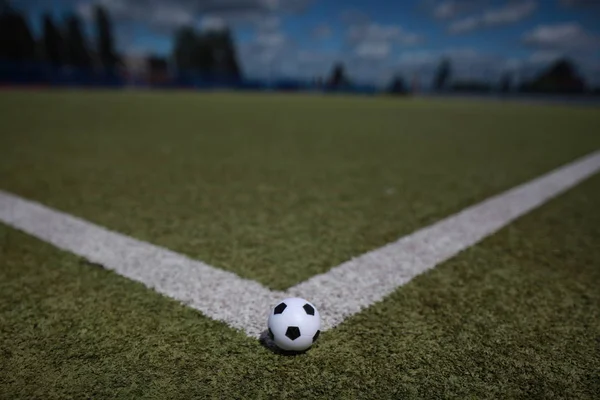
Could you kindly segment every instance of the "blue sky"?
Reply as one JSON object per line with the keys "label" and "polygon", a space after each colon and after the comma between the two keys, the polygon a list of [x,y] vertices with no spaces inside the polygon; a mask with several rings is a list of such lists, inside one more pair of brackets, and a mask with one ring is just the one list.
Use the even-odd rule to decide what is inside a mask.
{"label": "blue sky", "polygon": [[[419,0],[391,1],[327,0],[95,0],[110,11],[115,23],[119,49],[125,53],[135,55],[151,53],[166,54],[170,52],[174,30],[183,25],[192,25],[200,29],[216,29],[228,25],[235,34],[240,61],[246,74],[254,77],[287,76],[307,78],[327,75],[335,61],[344,61],[351,76],[358,81],[384,83],[397,73],[424,81],[429,80],[441,57],[446,56],[452,59],[455,79],[480,78],[495,79],[504,72],[511,71],[520,76],[529,76],[558,57],[566,55],[576,60],[583,75],[590,81],[600,84],[600,0]],[[89,21],[94,0],[56,0],[52,1],[12,0],[14,5],[26,11],[33,25],[38,27],[41,13],[50,10],[58,19],[73,10]],[[87,29],[93,39],[93,25]]]}

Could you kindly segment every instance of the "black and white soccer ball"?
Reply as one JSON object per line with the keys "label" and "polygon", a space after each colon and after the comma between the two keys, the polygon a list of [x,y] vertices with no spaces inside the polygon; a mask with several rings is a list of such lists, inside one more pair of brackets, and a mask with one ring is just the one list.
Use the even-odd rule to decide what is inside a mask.
{"label": "black and white soccer ball", "polygon": [[287,298],[277,304],[271,311],[268,320],[268,324],[269,336],[280,349],[291,351],[304,351],[310,348],[319,336],[321,324],[319,312],[313,304],[302,298]]}

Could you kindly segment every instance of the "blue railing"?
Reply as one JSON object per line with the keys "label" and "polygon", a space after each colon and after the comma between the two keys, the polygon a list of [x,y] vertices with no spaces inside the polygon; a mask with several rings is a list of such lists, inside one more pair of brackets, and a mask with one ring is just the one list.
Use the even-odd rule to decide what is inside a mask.
{"label": "blue railing", "polygon": [[7,85],[38,85],[61,86],[91,86],[114,87],[122,86],[124,83],[123,79],[116,72],[110,71],[97,71],[66,67],[57,67],[50,65],[32,62],[20,62],[0,61],[0,84]]}
{"label": "blue railing", "polygon": [[186,72],[180,72],[161,79],[138,76],[129,76],[123,71],[116,70],[112,71],[98,70],[67,67],[58,67],[43,63],[35,62],[17,62],[0,60],[0,85],[25,85],[67,87],[86,87],[117,88],[131,85],[165,89],[178,88],[184,88],[202,90],[225,88],[240,90],[308,91],[341,92],[361,94],[373,94],[378,91],[374,86],[362,85],[339,89],[325,88],[314,83],[295,79],[260,80],[256,79],[231,79],[230,77]]}

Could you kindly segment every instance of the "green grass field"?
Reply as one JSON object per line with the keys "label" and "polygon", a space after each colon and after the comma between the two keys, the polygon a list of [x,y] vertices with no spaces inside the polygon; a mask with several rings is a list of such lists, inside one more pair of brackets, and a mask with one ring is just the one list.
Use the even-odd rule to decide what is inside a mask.
{"label": "green grass field", "polygon": [[[0,188],[145,241],[165,247],[280,290],[398,238],[600,148],[600,111],[590,108],[430,100],[234,94],[67,92],[46,93],[0,92]],[[297,357],[278,356],[243,334],[142,286],[0,223],[0,398],[446,398],[598,398],[600,394],[600,177],[596,176],[402,287],[391,296],[324,333],[311,351]]]}

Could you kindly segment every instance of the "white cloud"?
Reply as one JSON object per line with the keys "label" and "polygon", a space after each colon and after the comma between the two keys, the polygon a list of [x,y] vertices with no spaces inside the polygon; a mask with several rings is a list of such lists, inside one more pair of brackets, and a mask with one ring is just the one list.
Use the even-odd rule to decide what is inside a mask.
{"label": "white cloud", "polygon": [[538,6],[536,1],[531,0],[529,1],[523,1],[511,3],[501,8],[488,11],[484,13],[483,18],[485,25],[490,26],[510,24],[520,21],[534,13]]}
{"label": "white cloud", "polygon": [[226,21],[221,18],[213,16],[206,16],[201,19],[200,24],[200,28],[205,31],[216,31],[223,30],[227,25]]}
{"label": "white cloud", "polygon": [[460,9],[459,7],[460,3],[456,1],[444,1],[436,6],[433,11],[434,17],[438,19],[449,19],[454,17],[458,14]]}
{"label": "white cloud", "polygon": [[[172,3],[155,0],[149,0],[125,2],[118,0],[98,0],[96,3],[106,8],[113,18],[119,22],[143,22],[154,28],[162,30],[193,23],[195,14],[189,10],[188,5],[183,2],[172,2]],[[94,4],[90,3],[83,3],[78,6],[79,13],[85,18],[91,17],[93,10]]]}
{"label": "white cloud", "polygon": [[[229,24],[247,23],[266,18],[276,13],[297,13],[303,11],[311,4],[313,0],[133,0],[129,1],[117,0],[96,0],[96,3],[105,7],[117,22],[136,22],[143,23],[157,30],[170,31],[182,25],[194,25],[199,18],[208,18],[219,19]],[[81,15],[90,18],[93,3],[89,2],[79,3],[77,7]]]}
{"label": "white cloud", "polygon": [[278,48],[282,46],[286,42],[287,38],[283,33],[279,32],[273,32],[271,33],[260,33],[256,36],[255,40],[255,44],[261,47],[266,48]]}
{"label": "white cloud", "polygon": [[468,17],[454,22],[447,28],[450,33],[456,34],[468,32],[480,28],[482,25],[482,20],[480,17],[472,16],[473,17]]}
{"label": "white cloud", "polygon": [[245,56],[243,61],[245,71],[249,77],[256,78],[274,78],[284,76],[300,79],[311,79],[317,77],[327,77],[331,71],[333,64],[337,61],[347,61],[347,56],[343,57],[340,53],[332,51],[319,51],[300,48],[287,39],[284,43],[267,43],[274,46],[261,48],[255,44],[242,47],[242,52]]}
{"label": "white cloud", "polygon": [[579,23],[573,22],[550,25],[541,25],[526,33],[523,37],[523,42],[528,45],[539,48],[559,50],[570,52],[568,51],[590,50],[600,47],[600,37],[586,31]]}
{"label": "white cloud", "polygon": [[[166,4],[161,4],[152,10],[149,20],[150,24],[153,25],[168,27],[175,26],[180,26],[193,23],[194,18],[184,7],[178,7]],[[141,14],[145,13],[140,10]]]}
{"label": "white cloud", "polygon": [[384,59],[388,57],[391,52],[391,47],[390,43],[386,42],[380,42],[370,43],[366,42],[358,45],[355,49],[354,53],[357,57],[361,58],[378,59]]}
{"label": "white cloud", "polygon": [[409,31],[398,25],[377,23],[373,21],[365,14],[356,10],[347,10],[339,16],[346,27],[345,36],[346,44],[349,51],[345,56],[337,59],[345,62],[349,74],[354,81],[365,83],[373,82],[380,84],[387,81],[394,72],[392,56],[396,48],[413,46],[424,41],[424,37],[414,32]]}
{"label": "white cloud", "polygon": [[391,53],[394,46],[411,46],[422,42],[423,38],[418,34],[404,30],[401,26],[395,25],[385,25],[369,22],[349,26],[346,33],[346,39],[353,49],[353,53],[356,57],[381,60],[387,58]]}
{"label": "white cloud", "polygon": [[76,5],[76,10],[79,15],[86,21],[92,21],[94,17],[94,4],[90,3],[79,3],[77,4]]}
{"label": "white cloud", "polygon": [[422,42],[425,39],[419,34],[405,30],[402,26],[398,25],[381,24],[373,21],[365,14],[355,9],[351,9],[343,11],[340,17],[341,21],[346,25],[345,38],[347,46],[349,46],[351,54],[354,58],[354,62],[362,60],[370,62],[376,61],[383,62],[392,54],[395,46],[411,46]]}
{"label": "white cloud", "polygon": [[445,0],[437,2],[429,0],[431,1],[426,1],[426,6],[430,8],[432,16],[439,20],[447,20],[455,18],[468,12],[471,12],[487,5],[488,1],[486,0]]}
{"label": "white cloud", "polygon": [[417,68],[430,67],[439,61],[440,55],[439,53],[428,50],[419,50],[413,51],[404,52],[399,56],[398,61],[398,65],[402,67],[411,68]]}
{"label": "white cloud", "polygon": [[507,25],[521,21],[534,13],[538,6],[537,1],[533,0],[525,0],[517,2],[510,2],[502,7],[490,9],[480,14],[468,17],[455,21],[449,25],[448,30],[450,33],[457,34],[469,32],[477,29]]}
{"label": "white cloud", "polygon": [[318,51],[302,49],[297,52],[297,58],[300,63],[307,64],[312,64],[333,63],[337,57],[339,59],[340,54],[336,52],[330,51]]}
{"label": "white cloud", "polygon": [[251,77],[266,78],[281,74],[282,66],[289,63],[290,58],[294,56],[297,50],[294,43],[280,28],[280,20],[276,18],[259,19],[255,24],[255,28],[254,35],[250,41],[239,44],[240,54],[240,58],[245,72]]}
{"label": "white cloud", "polygon": [[418,43],[422,39],[421,36],[414,33],[405,31],[400,25],[383,25],[375,23],[370,23],[368,24],[351,26],[347,32],[347,36],[350,42],[355,43],[362,44],[366,42],[373,42],[377,43],[382,42],[390,42],[405,45],[410,45]]}

